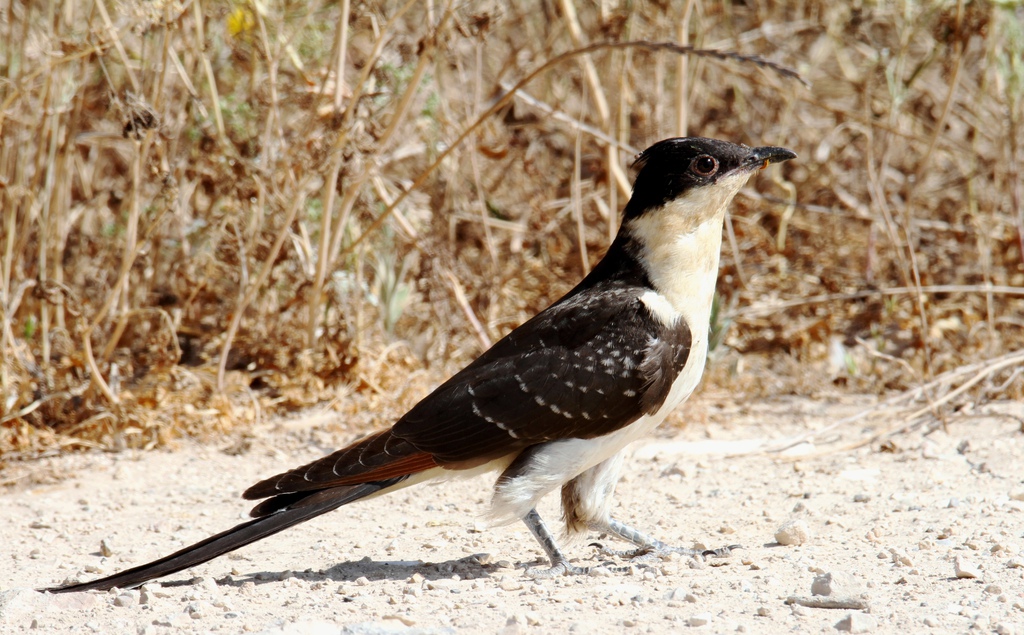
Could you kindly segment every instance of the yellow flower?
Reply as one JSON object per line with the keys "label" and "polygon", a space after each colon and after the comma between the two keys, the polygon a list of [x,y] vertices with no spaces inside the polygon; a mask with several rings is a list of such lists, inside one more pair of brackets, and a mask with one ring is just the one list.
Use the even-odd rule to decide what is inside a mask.
{"label": "yellow flower", "polygon": [[250,31],[256,26],[255,18],[248,6],[239,6],[229,14],[226,21],[228,33],[234,37],[244,32]]}

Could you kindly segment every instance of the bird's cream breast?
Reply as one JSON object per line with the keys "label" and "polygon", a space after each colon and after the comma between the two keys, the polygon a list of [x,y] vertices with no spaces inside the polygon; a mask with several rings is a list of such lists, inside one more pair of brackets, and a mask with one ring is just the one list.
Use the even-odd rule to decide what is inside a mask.
{"label": "bird's cream breast", "polygon": [[689,324],[704,324],[708,322],[717,277],[722,240],[722,227],[727,206],[749,177],[748,171],[722,178],[715,184],[693,189],[682,196],[629,221],[627,229],[642,247],[644,266],[657,293],[670,303]]}

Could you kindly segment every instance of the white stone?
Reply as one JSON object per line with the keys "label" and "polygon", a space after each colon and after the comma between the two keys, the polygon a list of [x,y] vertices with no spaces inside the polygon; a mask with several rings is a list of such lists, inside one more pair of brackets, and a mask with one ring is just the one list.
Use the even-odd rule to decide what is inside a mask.
{"label": "white stone", "polygon": [[780,545],[787,546],[793,546],[802,545],[808,542],[811,536],[810,530],[806,522],[802,520],[791,520],[782,525],[775,533],[775,539]]}

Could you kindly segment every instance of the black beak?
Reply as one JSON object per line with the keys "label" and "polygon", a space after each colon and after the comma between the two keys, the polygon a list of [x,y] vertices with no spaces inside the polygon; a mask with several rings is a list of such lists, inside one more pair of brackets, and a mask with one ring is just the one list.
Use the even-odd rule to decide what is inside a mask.
{"label": "black beak", "polygon": [[743,167],[750,169],[762,169],[773,163],[778,163],[792,159],[797,157],[796,153],[786,148],[770,146],[753,148],[750,153],[743,163]]}

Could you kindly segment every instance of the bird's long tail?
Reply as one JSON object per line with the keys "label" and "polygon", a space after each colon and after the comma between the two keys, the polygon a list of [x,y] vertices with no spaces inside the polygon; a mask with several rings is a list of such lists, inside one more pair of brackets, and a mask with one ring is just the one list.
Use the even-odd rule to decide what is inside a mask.
{"label": "bird's long tail", "polygon": [[439,466],[433,456],[394,436],[389,429],[366,437],[326,457],[257,483],[243,493],[243,497],[250,500],[265,499],[250,511],[253,519],[157,560],[95,581],[43,589],[55,593],[135,587],[148,581],[192,567],[325,513],[400,484],[411,476]]}
{"label": "bird's long tail", "polygon": [[243,523],[157,560],[113,575],[89,582],[60,586],[40,590],[56,593],[78,592],[92,590],[107,590],[114,587],[123,588],[132,588],[156,578],[174,573],[208,561],[214,558],[365,497],[397,484],[406,479],[408,474],[380,481],[313,491],[292,499],[287,506],[271,513]]}

